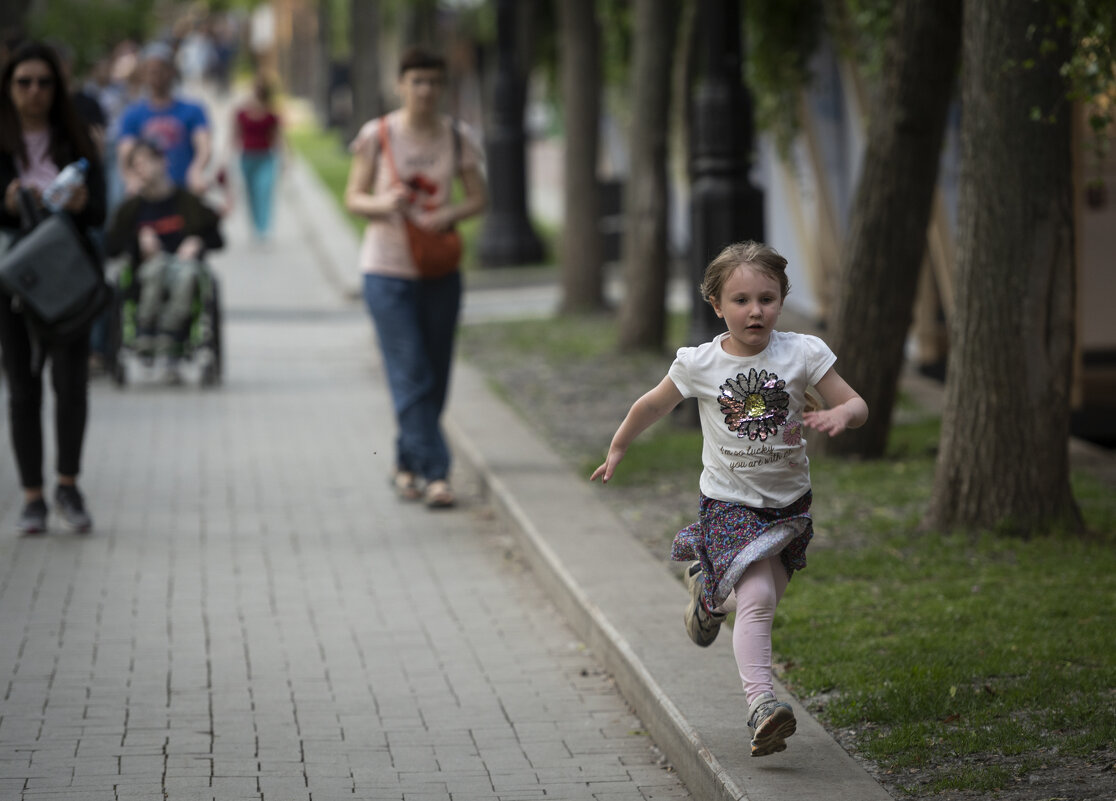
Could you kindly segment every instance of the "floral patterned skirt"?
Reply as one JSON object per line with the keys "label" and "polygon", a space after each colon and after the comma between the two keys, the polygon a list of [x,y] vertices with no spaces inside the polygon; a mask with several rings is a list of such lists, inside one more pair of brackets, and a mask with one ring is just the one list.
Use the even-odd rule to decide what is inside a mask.
{"label": "floral patterned skirt", "polygon": [[749,565],[778,554],[789,576],[806,566],[806,549],[813,536],[812,521],[809,512],[813,493],[808,492],[787,507],[758,509],[739,504],[728,503],[701,495],[699,520],[678,533],[673,541],[671,559],[678,561],[699,561],[706,576],[714,579],[704,583],[704,599],[708,608],[714,611],[723,604]]}

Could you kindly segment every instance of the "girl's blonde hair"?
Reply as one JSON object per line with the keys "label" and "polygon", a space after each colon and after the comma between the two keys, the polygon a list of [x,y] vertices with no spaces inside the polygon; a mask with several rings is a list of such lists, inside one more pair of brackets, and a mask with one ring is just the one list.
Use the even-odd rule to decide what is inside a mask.
{"label": "girl's blonde hair", "polygon": [[725,283],[737,268],[746,264],[779,282],[781,293],[781,299],[785,299],[791,288],[786,273],[787,261],[772,247],[763,243],[749,240],[732,244],[726,247],[711,261],[706,270],[700,288],[703,298],[710,303],[719,298]]}

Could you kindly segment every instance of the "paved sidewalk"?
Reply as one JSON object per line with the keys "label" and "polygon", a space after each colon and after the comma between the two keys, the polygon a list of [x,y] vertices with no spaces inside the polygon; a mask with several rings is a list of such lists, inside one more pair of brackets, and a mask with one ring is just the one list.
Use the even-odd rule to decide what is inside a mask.
{"label": "paved sidewalk", "polygon": [[442,514],[396,501],[388,486],[393,423],[369,325],[359,304],[343,299],[344,268],[331,275],[322,260],[331,212],[306,212],[305,186],[292,174],[278,216],[278,240],[266,250],[252,250],[239,212],[225,229],[232,246],[214,261],[225,289],[227,382],[216,389],[141,383],[119,390],[102,380],[94,385],[82,485],[96,520],[96,532],[85,538],[54,529],[43,537],[12,535],[21,500],[5,423],[0,443],[0,801],[93,801],[125,799],[311,801],[350,799],[594,799],[608,801],[690,797],[676,774],[661,768],[650,737],[582,638],[565,624],[469,470],[458,471],[463,507]]}
{"label": "paved sidewalk", "polygon": [[[602,661],[696,799],[763,799],[767,801],[889,801],[890,795],[864,771],[801,705],[792,701],[800,727],[787,752],[756,760],[749,756],[745,703],[728,637],[706,650],[693,646],[683,631],[682,614],[687,595],[681,582],[635,540],[599,496],[603,490],[572,471],[530,427],[489,390],[486,380],[464,360],[458,360],[447,424],[459,458],[458,473],[470,470],[510,523],[538,579],[575,631]],[[513,310],[520,316],[544,316],[558,304],[554,287],[539,287],[528,272],[527,285],[519,295],[482,277],[466,296],[465,319]],[[317,213],[315,222],[335,259],[332,273],[341,277],[355,258],[353,235],[337,221]],[[295,170],[305,216],[330,208],[328,200],[309,174]]]}

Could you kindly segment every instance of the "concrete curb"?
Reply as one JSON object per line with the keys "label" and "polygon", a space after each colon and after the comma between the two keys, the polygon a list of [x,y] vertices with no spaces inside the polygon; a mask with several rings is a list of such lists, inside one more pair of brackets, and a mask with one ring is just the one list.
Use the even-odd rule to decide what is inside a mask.
{"label": "concrete curb", "polygon": [[[754,799],[806,801],[892,801],[890,797],[781,686],[775,689],[794,707],[799,729],[786,753],[756,760],[748,755],[745,703],[732,652],[725,641],[701,650],[688,641],[681,622],[687,593],[682,583],[629,534],[599,496],[601,488],[576,475],[485,383],[485,378],[468,363],[458,359],[445,426],[459,458],[457,470],[471,470],[498,510],[507,517],[542,587],[572,627],[603,664],[696,799]],[[291,186],[303,213],[299,218],[312,242],[323,278],[346,296],[360,286],[355,271],[358,239],[318,179],[299,159],[292,159]]]}
{"label": "concrete curb", "polygon": [[[447,423],[448,434],[456,450],[478,476],[481,485],[504,515],[509,519],[532,568],[544,586],[548,597],[558,605],[567,621],[614,677],[622,693],[647,727],[654,741],[678,771],[684,782],[697,799],[744,799],[748,796],[733,783],[725,770],[702,743],[697,733],[638,658],[630,644],[587,595],[554,552],[508,486],[490,467],[483,452],[455,420],[451,418]],[[459,365],[457,382],[461,383],[463,370]],[[474,376],[463,381],[476,381]]]}
{"label": "concrete curb", "polygon": [[[697,799],[744,799],[748,796],[735,784],[676,706],[639,659],[631,645],[591,599],[556,554],[508,485],[490,465],[483,450],[465,431],[470,426],[459,424],[455,415],[447,421],[447,430],[455,449],[479,477],[481,485],[504,515],[509,518],[527,558],[551,600],[558,605],[567,621],[614,677],[622,693],[647,727],[654,741],[678,771],[684,782]],[[477,384],[477,377],[465,375],[470,369],[458,365],[455,380],[457,384]],[[459,393],[455,399],[467,394],[472,402],[477,396],[475,387],[467,393]],[[454,403],[454,412],[467,403]]]}
{"label": "concrete curb", "polygon": [[601,490],[578,477],[501,401],[486,388],[484,377],[468,364],[458,364],[447,429],[457,453],[478,476],[495,505],[509,520],[542,586],[570,624],[611,673],[655,741],[697,799],[815,799],[827,801],[885,801],[891,797],[828,734],[802,706],[792,701],[800,729],[787,753],[755,761],[748,754],[743,695],[731,651],[724,642],[699,650],[687,640],[681,624],[686,592],[681,583],[629,535],[597,496]]}

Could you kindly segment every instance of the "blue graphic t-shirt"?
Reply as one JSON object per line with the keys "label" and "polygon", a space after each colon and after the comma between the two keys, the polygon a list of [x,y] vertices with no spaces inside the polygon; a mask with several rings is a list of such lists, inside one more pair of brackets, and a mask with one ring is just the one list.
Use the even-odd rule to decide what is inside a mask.
{"label": "blue graphic t-shirt", "polygon": [[167,157],[169,175],[176,185],[185,186],[188,168],[195,155],[193,138],[195,131],[209,127],[204,109],[200,105],[177,98],[167,108],[153,109],[147,100],[142,100],[127,108],[120,121],[120,136],[147,139],[157,144]]}

